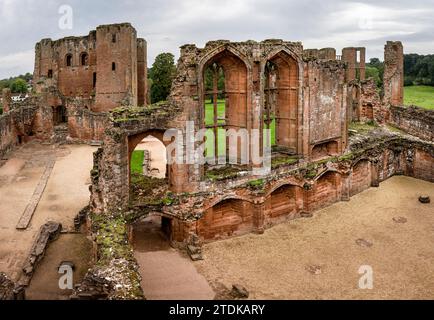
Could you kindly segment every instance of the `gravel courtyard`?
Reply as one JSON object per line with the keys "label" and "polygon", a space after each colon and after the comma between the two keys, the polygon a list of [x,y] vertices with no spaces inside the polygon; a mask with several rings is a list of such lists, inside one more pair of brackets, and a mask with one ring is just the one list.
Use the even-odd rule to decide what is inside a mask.
{"label": "gravel courtyard", "polygon": [[[376,189],[372,188],[352,198],[350,202],[343,202],[315,213],[314,218],[295,220],[272,228],[263,235],[251,235],[210,244],[204,247],[204,261],[195,263],[196,268],[209,282],[217,293],[222,297],[233,284],[241,284],[249,290],[251,299],[434,299],[434,203],[424,205],[418,202],[418,197],[422,194],[427,194],[434,198],[434,184],[405,177],[393,177]],[[370,290],[359,290],[359,268],[366,265],[373,268],[374,289]]]}

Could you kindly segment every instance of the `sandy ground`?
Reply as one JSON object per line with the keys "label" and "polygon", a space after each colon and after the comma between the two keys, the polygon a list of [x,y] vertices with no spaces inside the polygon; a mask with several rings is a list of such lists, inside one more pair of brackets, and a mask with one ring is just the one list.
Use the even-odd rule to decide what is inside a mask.
{"label": "sandy ground", "polygon": [[147,150],[150,152],[150,156],[151,176],[157,178],[162,179],[166,177],[166,169],[167,171],[166,164],[167,162],[166,149],[162,142],[155,137],[149,136],[143,140],[136,148],[135,150]]}
{"label": "sandy ground", "polygon": [[[429,194],[434,200],[434,184],[405,177],[395,177],[383,183],[379,189],[370,189],[352,198],[350,202],[343,202],[316,213],[313,219],[300,219],[277,226],[269,230],[263,235],[248,235],[243,237],[206,245],[204,249],[205,261],[194,263],[198,270],[203,274],[216,290],[224,292],[234,284],[244,285],[250,292],[252,299],[434,299],[434,203],[423,205],[418,202],[418,197],[422,194]],[[364,265],[373,267],[373,290],[360,290],[359,285],[360,276],[359,268]]]}
{"label": "sandy ground", "polygon": [[[20,277],[22,265],[28,254],[34,239],[41,225],[51,220],[63,223],[64,230],[73,228],[73,219],[79,211],[89,203],[89,196],[90,173],[93,163],[93,152],[97,149],[89,146],[65,146],[57,147],[30,143],[13,152],[9,156],[9,160],[0,169],[0,271],[4,272],[16,281]],[[54,159],[56,162],[43,195],[28,229],[24,231],[17,231],[15,227],[26,207],[45,169],[46,162]]]}
{"label": "sandy ground", "polygon": [[92,242],[81,234],[62,234],[59,239],[50,244],[44,257],[37,269],[28,288],[26,290],[26,300],[68,300],[73,290],[61,290],[59,287],[59,279],[63,274],[57,273],[61,262],[72,262],[74,266],[73,283],[75,285],[80,283],[91,266],[92,260]]}
{"label": "sandy ground", "polygon": [[142,285],[145,295],[148,300],[212,300],[215,294],[203,276],[198,273],[190,259],[171,247],[160,230],[159,219],[151,218],[134,226],[134,239],[133,243],[135,251],[135,255],[140,267],[140,273],[142,277]]}

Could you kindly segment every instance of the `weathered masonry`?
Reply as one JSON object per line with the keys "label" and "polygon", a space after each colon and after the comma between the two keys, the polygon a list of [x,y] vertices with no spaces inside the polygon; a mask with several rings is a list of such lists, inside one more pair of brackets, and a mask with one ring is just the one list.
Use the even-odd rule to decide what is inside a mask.
{"label": "weathered masonry", "polygon": [[[70,37],[55,41],[46,38],[37,44],[34,77],[35,92],[24,102],[12,103],[9,89],[2,92],[4,112],[0,117],[0,159],[18,145],[33,140],[55,143],[79,143],[102,144],[94,156],[94,167],[91,173],[89,228],[95,235],[98,264],[89,273],[78,292],[86,297],[95,293],[95,279],[116,273],[119,277],[111,281],[110,298],[142,298],[136,263],[128,244],[128,224],[152,213],[162,217],[162,228],[172,242],[182,246],[227,238],[252,232],[259,233],[276,224],[292,219],[311,216],[315,211],[339,201],[348,201],[354,195],[395,175],[405,175],[434,182],[434,112],[403,105],[403,45],[399,42],[387,42],[385,49],[384,87],[379,91],[373,79],[366,79],[365,65],[366,49],[357,47],[345,48],[339,56],[334,48],[304,49],[301,43],[276,40],[233,42],[223,40],[209,42],[203,49],[190,44],[183,46],[168,101],[152,105],[147,105],[147,46],[129,23],[100,26],[85,37]],[[206,138],[206,142],[214,146],[214,152],[205,154],[209,161],[205,166],[196,162],[163,163],[165,180],[134,174],[131,169],[132,152],[149,136],[155,137],[170,156],[170,142],[163,138],[168,129],[183,133],[183,147],[189,144],[191,135],[187,130],[187,122],[192,123],[196,132],[202,129],[215,135],[215,140]],[[266,128],[275,133],[270,136],[259,134],[235,153],[237,160],[248,159],[244,164],[225,164],[232,145],[241,146],[242,134],[234,145],[221,130],[252,133],[256,131],[262,133]],[[271,172],[259,175],[257,167],[251,156],[256,150],[262,156],[263,145],[271,147]]]}
{"label": "weathered masonry", "polygon": [[27,131],[16,132],[17,141],[13,144],[34,139],[57,142],[67,141],[88,143],[101,142],[104,138],[104,131],[107,121],[107,112],[123,105],[134,106],[146,106],[147,94],[147,44],[145,40],[137,37],[136,30],[128,23],[120,24],[99,26],[87,36],[81,37],[69,37],[54,41],[50,39],[44,39],[37,43],[35,48],[34,91],[31,98],[21,103],[12,103],[10,94],[7,90],[2,94],[6,112],[13,108],[32,108],[37,111]]}
{"label": "weathered masonry", "polygon": [[[186,243],[197,236],[204,241],[211,241],[252,232],[260,232],[277,223],[306,215],[339,201],[347,201],[352,196],[397,174],[403,174],[434,182],[432,138],[424,142],[390,133],[386,125],[405,121],[406,117],[397,110],[403,103],[402,91],[398,89],[403,70],[401,43],[388,42],[385,49],[386,66],[384,95],[380,95],[374,82],[364,76],[364,48],[345,48],[342,56],[336,56],[335,49],[303,50],[301,43],[286,42],[281,40],[268,40],[259,43],[251,41],[239,43],[224,41],[211,41],[202,49],[192,45],[183,45],[169,102],[142,109],[120,109],[112,113],[112,127],[108,129],[103,148],[96,154],[91,206],[100,214],[120,212],[134,218],[146,215],[148,211],[161,212],[165,231],[174,243]],[[253,162],[243,166],[173,164],[168,166],[167,193],[161,197],[161,203],[140,203],[135,206],[133,192],[130,188],[130,159],[133,150],[144,137],[153,136],[167,146],[162,136],[167,129],[174,128],[185,132],[185,121],[193,121],[196,130],[204,128],[211,130],[221,139],[228,139],[217,134],[222,129],[248,130],[274,127],[275,136],[272,140],[272,173],[265,176],[252,175]],[[376,135],[367,136],[364,143],[349,138],[349,127],[353,121],[382,124],[384,129]],[[420,110],[427,115],[417,128],[401,128],[414,135],[432,127],[430,112]],[[213,141],[217,151],[213,155],[217,160],[225,155],[225,143]],[[224,100],[224,114],[218,107],[218,101]]]}

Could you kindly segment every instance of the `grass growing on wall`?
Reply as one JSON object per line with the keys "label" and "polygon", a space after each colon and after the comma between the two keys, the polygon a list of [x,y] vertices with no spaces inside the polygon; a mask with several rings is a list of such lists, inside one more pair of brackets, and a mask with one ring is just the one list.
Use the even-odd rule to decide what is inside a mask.
{"label": "grass growing on wall", "polygon": [[409,86],[404,88],[404,105],[413,105],[428,109],[434,110],[434,87],[428,86]]}
{"label": "grass growing on wall", "polygon": [[132,155],[131,162],[131,173],[143,174],[143,169],[144,155],[144,151],[142,150],[138,150],[140,151],[134,151]]}

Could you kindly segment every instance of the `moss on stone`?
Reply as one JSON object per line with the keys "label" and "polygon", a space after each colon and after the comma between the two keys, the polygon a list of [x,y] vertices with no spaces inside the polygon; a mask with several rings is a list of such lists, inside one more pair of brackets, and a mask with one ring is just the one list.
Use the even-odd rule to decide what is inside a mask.
{"label": "moss on stone", "polygon": [[275,169],[281,166],[288,165],[292,165],[298,163],[299,159],[298,157],[294,156],[280,156],[273,159],[272,160],[272,169]]}
{"label": "moss on stone", "polygon": [[233,166],[226,166],[221,168],[209,170],[206,171],[205,176],[208,179],[212,181],[221,181],[223,180],[236,178],[243,169],[238,168]]}
{"label": "moss on stone", "polygon": [[264,188],[265,184],[265,180],[263,179],[256,179],[258,180],[253,180],[248,182],[247,184],[249,188],[256,190],[262,190]]}
{"label": "moss on stone", "polygon": [[128,241],[128,230],[126,220],[122,217],[107,215],[98,215],[94,214],[91,216],[92,222],[92,229],[97,247],[97,261],[92,271],[95,274],[108,280],[112,285],[112,299],[143,299],[143,292],[140,284],[141,280],[137,270],[137,261],[135,260],[133,250]]}

